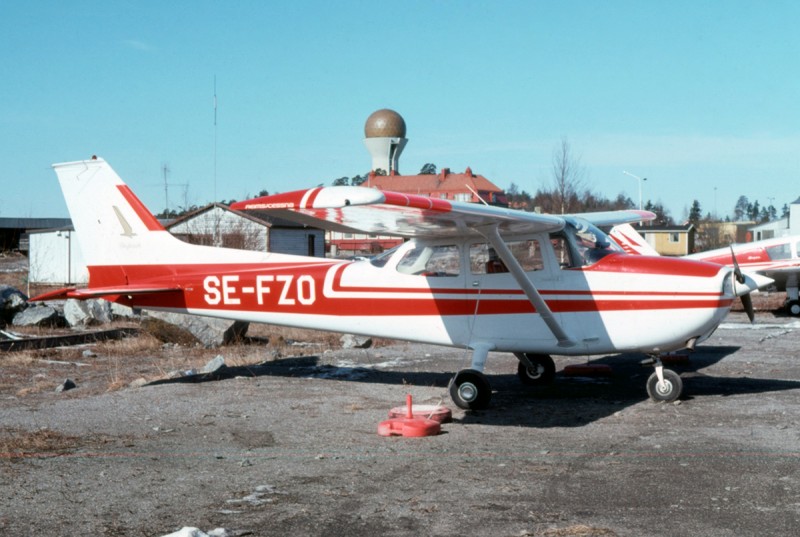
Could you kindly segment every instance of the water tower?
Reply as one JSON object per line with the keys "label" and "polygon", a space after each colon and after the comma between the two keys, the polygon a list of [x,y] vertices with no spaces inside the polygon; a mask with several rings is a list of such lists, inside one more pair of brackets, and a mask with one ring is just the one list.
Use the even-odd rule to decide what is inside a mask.
{"label": "water tower", "polygon": [[396,112],[389,109],[382,109],[372,113],[368,118],[365,124],[365,136],[364,143],[372,157],[372,171],[380,169],[390,175],[399,174],[398,165],[398,159],[407,142],[405,120]]}

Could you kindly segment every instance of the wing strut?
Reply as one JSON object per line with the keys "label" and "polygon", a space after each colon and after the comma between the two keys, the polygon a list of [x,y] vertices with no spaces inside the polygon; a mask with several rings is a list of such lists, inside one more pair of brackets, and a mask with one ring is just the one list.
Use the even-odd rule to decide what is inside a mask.
{"label": "wing strut", "polygon": [[560,325],[532,282],[528,278],[526,273],[500,235],[496,224],[491,226],[476,229],[486,237],[500,258],[504,263],[545,323],[553,334],[557,338],[559,347],[572,347],[576,345],[575,341],[569,337]]}

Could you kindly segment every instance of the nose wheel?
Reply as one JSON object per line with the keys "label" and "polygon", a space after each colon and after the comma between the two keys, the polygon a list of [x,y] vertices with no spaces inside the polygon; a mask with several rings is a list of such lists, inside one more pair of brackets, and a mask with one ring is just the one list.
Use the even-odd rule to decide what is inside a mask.
{"label": "nose wheel", "polygon": [[457,373],[450,382],[449,388],[449,392],[452,399],[457,406],[463,409],[475,410],[488,408],[492,393],[490,384],[484,374],[472,369],[465,369]]}
{"label": "nose wheel", "polygon": [[669,403],[679,399],[683,391],[683,386],[681,378],[677,373],[671,370],[663,368],[659,361],[656,366],[656,371],[648,378],[647,385],[647,390],[648,394],[653,401]]}

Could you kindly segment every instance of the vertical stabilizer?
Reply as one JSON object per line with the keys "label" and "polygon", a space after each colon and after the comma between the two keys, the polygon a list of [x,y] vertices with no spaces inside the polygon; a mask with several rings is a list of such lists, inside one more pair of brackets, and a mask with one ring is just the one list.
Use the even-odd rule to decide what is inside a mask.
{"label": "vertical stabilizer", "polygon": [[652,256],[657,256],[661,255],[628,223],[614,226],[610,231],[609,236],[622,247],[625,252],[629,254]]}
{"label": "vertical stabilizer", "polygon": [[162,260],[185,245],[170,235],[107,163],[102,159],[94,159],[54,165],[83,254],[89,266],[122,264],[134,260],[139,263],[146,263],[152,260]]}

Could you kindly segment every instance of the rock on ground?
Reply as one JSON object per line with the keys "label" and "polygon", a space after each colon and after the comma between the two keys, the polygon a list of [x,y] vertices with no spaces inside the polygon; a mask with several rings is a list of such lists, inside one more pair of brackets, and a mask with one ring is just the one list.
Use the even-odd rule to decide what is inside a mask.
{"label": "rock on ground", "polygon": [[241,339],[246,335],[250,323],[238,321],[231,322],[227,320],[184,314],[153,311],[147,311],[148,316],[159,319],[182,328],[189,332],[206,347],[213,347],[231,343]]}
{"label": "rock on ground", "polygon": [[23,310],[15,314],[11,323],[16,326],[56,326],[61,324],[61,317],[58,311],[54,307],[43,305],[37,305]]}

